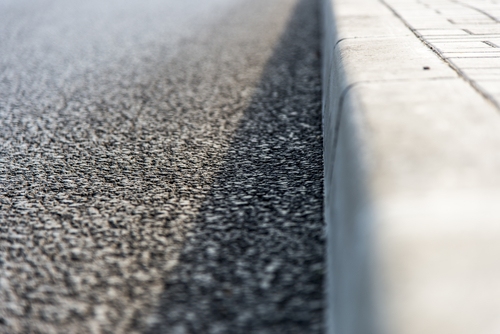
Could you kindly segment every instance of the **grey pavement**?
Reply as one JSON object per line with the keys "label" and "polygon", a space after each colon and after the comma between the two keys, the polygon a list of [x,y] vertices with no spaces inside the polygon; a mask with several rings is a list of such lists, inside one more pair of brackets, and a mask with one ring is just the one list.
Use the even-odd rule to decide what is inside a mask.
{"label": "grey pavement", "polygon": [[490,0],[470,1],[472,0],[412,1],[404,2],[389,0],[385,0],[388,7],[424,42],[476,89],[499,108],[500,106],[500,78],[498,74],[498,68],[500,64],[500,2]]}
{"label": "grey pavement", "polygon": [[0,4],[0,333],[320,333],[323,327],[323,177],[319,63],[319,32],[316,1],[262,0],[112,1],[2,0]]}
{"label": "grey pavement", "polygon": [[438,334],[500,333],[500,317],[500,167],[500,70],[499,51],[500,2],[492,0],[324,0],[323,5],[324,25],[323,80],[325,163],[325,221],[327,225],[327,274],[325,280],[328,292],[328,333]]}

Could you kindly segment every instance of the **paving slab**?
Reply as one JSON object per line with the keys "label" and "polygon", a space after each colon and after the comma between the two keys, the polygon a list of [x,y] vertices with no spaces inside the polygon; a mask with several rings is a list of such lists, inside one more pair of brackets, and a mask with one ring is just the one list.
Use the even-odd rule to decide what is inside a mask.
{"label": "paving slab", "polygon": [[[492,1],[324,0],[324,77],[325,217],[328,227],[327,255],[329,308],[326,315],[329,333],[494,333],[500,330],[500,247],[500,174],[500,120],[498,98],[500,94],[498,52],[499,4]],[[350,22],[360,24],[351,29]],[[358,14],[351,7],[359,8]]]}

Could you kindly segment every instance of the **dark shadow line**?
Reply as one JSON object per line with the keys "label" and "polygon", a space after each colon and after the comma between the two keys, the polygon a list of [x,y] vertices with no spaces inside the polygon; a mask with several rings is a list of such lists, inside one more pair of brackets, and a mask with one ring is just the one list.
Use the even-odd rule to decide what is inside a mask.
{"label": "dark shadow line", "polygon": [[165,279],[165,287],[157,313],[161,320],[146,333],[172,333],[177,329],[188,333],[207,333],[216,329],[221,333],[323,333],[324,288],[323,284],[324,246],[323,197],[323,164],[320,73],[318,1],[299,0],[273,54],[266,64],[255,94],[245,111],[227,154],[196,220],[192,235],[186,239],[178,264]]}

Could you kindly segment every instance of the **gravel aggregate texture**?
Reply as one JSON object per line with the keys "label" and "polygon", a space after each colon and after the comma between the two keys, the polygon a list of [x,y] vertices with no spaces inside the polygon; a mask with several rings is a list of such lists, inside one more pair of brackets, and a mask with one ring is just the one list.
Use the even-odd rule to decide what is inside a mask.
{"label": "gravel aggregate texture", "polygon": [[319,58],[318,2],[307,0],[116,1],[5,1],[0,1],[0,199],[0,333],[322,333],[324,228],[323,223],[323,176]]}

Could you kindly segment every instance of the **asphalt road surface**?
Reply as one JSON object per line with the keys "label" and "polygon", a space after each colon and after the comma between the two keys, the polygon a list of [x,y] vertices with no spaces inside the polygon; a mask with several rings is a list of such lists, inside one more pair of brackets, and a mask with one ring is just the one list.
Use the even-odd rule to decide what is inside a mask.
{"label": "asphalt road surface", "polygon": [[324,232],[322,211],[323,177],[320,95],[318,5],[315,0],[80,0],[0,0],[0,333],[322,333]]}

